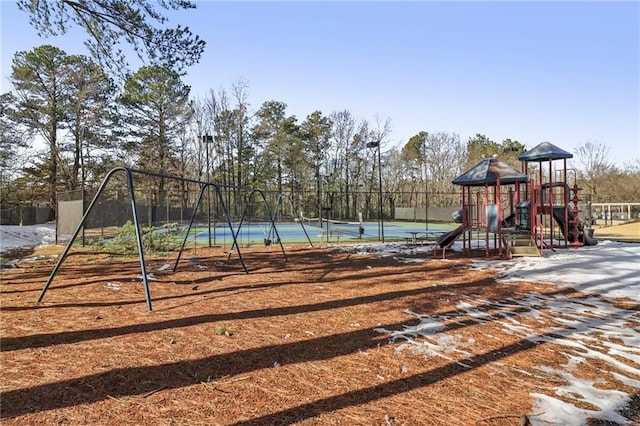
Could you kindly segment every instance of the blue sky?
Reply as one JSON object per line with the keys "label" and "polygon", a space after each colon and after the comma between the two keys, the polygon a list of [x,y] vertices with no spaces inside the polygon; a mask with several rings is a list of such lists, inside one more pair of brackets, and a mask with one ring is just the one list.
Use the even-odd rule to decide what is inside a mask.
{"label": "blue sky", "polygon": [[[612,161],[621,166],[626,161],[640,159],[640,2],[361,2],[197,2],[198,9],[169,14],[171,24],[185,24],[207,41],[207,49],[200,63],[190,69],[185,79],[195,95],[204,95],[211,89],[227,88],[241,79],[248,83],[249,101],[255,110],[266,100],[281,100],[300,121],[316,109],[326,114],[348,108],[355,116],[374,122],[376,117],[391,119],[393,132],[388,145],[401,145],[421,130],[455,132],[464,140],[479,132],[498,142],[511,137],[530,148],[545,140],[571,152],[589,139],[608,146]],[[71,53],[84,53],[81,32],[46,41],[38,37],[13,2],[0,2],[2,33],[2,92],[7,90],[12,54],[49,42]]]}

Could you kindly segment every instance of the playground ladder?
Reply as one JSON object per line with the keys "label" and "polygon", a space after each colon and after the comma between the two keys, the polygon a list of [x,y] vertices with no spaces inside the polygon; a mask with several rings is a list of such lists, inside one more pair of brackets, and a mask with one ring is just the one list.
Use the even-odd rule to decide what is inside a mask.
{"label": "playground ladder", "polygon": [[527,234],[511,233],[507,233],[505,236],[505,247],[506,245],[510,257],[539,257],[541,256],[535,240],[531,235]]}

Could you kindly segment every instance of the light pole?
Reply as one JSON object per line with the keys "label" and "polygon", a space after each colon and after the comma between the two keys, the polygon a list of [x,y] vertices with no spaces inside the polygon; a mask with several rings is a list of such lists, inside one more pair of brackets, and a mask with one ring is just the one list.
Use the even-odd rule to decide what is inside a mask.
{"label": "light pole", "polygon": [[209,147],[208,149],[209,143],[213,143],[213,136],[209,135],[203,135],[202,139],[205,146],[206,166],[207,188],[207,212],[208,234],[208,243],[209,247],[212,247],[211,236],[211,204],[210,181],[210,176]]}
{"label": "light pole", "polygon": [[423,156],[424,168],[425,190],[425,232],[428,233],[428,208],[429,204],[428,187],[428,178],[427,155],[427,145],[426,147],[427,141],[426,136],[422,138]]}
{"label": "light pole", "polygon": [[[378,168],[379,192],[379,202],[378,233],[382,243],[384,243],[384,223],[383,214],[382,191],[381,166],[380,140],[372,142],[368,142],[366,145],[367,148],[377,148]],[[375,159],[374,164],[375,166]]]}

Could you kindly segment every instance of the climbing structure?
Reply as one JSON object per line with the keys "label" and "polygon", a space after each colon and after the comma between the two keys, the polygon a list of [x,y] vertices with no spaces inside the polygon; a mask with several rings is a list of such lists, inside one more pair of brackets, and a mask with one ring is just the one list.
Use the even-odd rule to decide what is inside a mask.
{"label": "climbing structure", "polygon": [[444,258],[446,250],[457,238],[462,237],[464,253],[474,249],[483,250],[487,256],[494,250],[502,256],[508,248],[509,243],[505,237],[506,230],[513,224],[515,216],[515,206],[518,202],[522,184],[528,183],[528,177],[505,163],[493,157],[484,159],[456,179],[452,183],[462,187],[462,205],[460,217],[461,224],[459,228],[442,236],[434,248],[434,256],[439,248]]}
{"label": "climbing structure", "polygon": [[[532,179],[531,192],[524,195],[536,209],[533,218],[535,228],[539,231],[538,244],[541,250],[552,249],[556,246],[567,247],[569,244],[574,247],[597,244],[597,240],[593,239],[589,231],[584,226],[579,217],[580,210],[578,206],[581,200],[578,193],[580,189],[577,185],[575,173],[573,175],[573,186],[569,185],[568,181],[569,175],[567,165],[567,159],[573,158],[572,154],[548,142],[544,142],[519,156],[519,160],[523,162],[523,171]],[[562,161],[561,166],[557,164],[558,159]]]}
{"label": "climbing structure", "polygon": [[[540,256],[544,250],[560,246],[569,247],[598,244],[579,218],[579,191],[574,172],[573,186],[568,185],[568,172],[566,160],[574,156],[546,141],[517,157],[522,163],[522,173],[494,157],[486,158],[454,180],[453,184],[462,186],[462,206],[457,216],[461,224],[458,228],[444,235],[438,240],[434,249],[434,257],[439,249],[443,256],[456,239],[463,238],[463,252],[469,253],[473,248],[484,250],[486,257],[493,251],[502,256]],[[557,166],[556,160],[562,160],[562,166]]]}

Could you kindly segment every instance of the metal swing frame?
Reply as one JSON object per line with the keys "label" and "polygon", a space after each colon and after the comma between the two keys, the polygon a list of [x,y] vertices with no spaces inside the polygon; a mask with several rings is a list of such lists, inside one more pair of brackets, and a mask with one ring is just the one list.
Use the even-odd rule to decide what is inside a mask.
{"label": "metal swing frame", "polygon": [[135,196],[134,174],[171,179],[200,185],[201,189],[184,239],[177,259],[173,269],[175,272],[198,208],[201,203],[205,190],[210,187],[214,188],[223,209],[227,223],[231,232],[244,272],[249,273],[238,246],[235,233],[230,218],[228,209],[221,191],[221,185],[214,183],[164,174],[123,167],[117,167],[108,172],[69,241],[35,302],[40,303],[67,256],[72,246],[82,229],[86,221],[104,190],[115,174],[119,172],[125,173],[129,192],[137,246],[146,302],[148,311],[152,311],[152,304],[144,255],[141,229],[138,216],[138,208]]}

